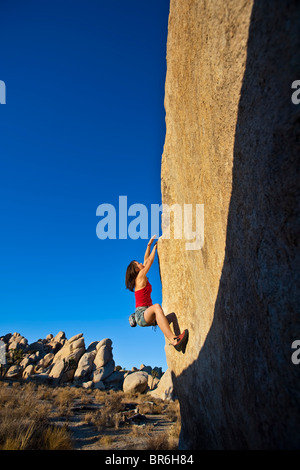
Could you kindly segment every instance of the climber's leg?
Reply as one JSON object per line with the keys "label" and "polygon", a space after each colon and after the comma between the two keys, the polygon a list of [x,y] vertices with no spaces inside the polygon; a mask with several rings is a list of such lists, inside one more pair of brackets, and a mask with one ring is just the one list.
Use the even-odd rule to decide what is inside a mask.
{"label": "climber's leg", "polygon": [[177,338],[174,334],[171,329],[168,321],[160,305],[158,304],[154,304],[146,309],[144,313],[144,319],[150,326],[155,320],[163,333],[167,338],[170,342],[173,345],[177,344]]}
{"label": "climber's leg", "polygon": [[177,317],[175,312],[170,312],[172,313],[167,314],[166,317],[168,321],[169,324],[173,326],[173,330],[176,336],[179,336],[181,332],[180,329]]}

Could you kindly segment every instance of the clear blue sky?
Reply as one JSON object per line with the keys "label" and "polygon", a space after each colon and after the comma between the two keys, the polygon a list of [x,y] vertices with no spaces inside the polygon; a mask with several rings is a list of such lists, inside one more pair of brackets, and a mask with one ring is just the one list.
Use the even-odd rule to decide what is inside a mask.
{"label": "clear blue sky", "polygon": [[[100,240],[96,235],[96,208],[103,203],[113,204],[118,212],[118,196],[127,195],[129,206],[134,203],[144,204],[150,212],[151,204],[161,204],[160,169],[165,133],[164,88],[166,69],[166,49],[169,0],[14,0],[2,0],[1,5],[0,30],[1,53],[0,78],[6,85],[6,105],[0,105],[0,134],[1,144],[0,199],[1,228],[0,235],[0,335],[17,330],[31,342],[62,330],[68,338],[82,331],[87,346],[90,342],[108,337],[112,339],[115,363],[127,368],[139,367],[141,363],[166,369],[163,335],[159,329],[155,332],[150,328],[129,328],[128,317],[134,310],[134,294],[125,289],[125,270],[131,259],[143,260],[147,240]],[[157,258],[148,274],[153,287],[152,298],[154,303],[163,301]]]}

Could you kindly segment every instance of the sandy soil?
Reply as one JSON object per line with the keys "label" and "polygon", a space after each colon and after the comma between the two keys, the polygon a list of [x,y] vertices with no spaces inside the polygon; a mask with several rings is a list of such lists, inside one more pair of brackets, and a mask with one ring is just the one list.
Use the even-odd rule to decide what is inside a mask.
{"label": "sandy soil", "polygon": [[[106,407],[106,403],[98,403],[92,396],[87,404],[78,399],[74,400],[66,415],[56,416],[51,421],[60,426],[67,425],[72,438],[74,449],[79,450],[167,450],[176,449],[180,430],[179,407],[177,402],[171,403],[150,399],[145,395],[139,395],[137,399],[128,401],[125,396],[121,399],[123,406],[123,411],[119,412],[110,411],[110,415],[118,416],[113,425],[97,424],[97,417]],[[151,412],[140,413],[143,408]]]}

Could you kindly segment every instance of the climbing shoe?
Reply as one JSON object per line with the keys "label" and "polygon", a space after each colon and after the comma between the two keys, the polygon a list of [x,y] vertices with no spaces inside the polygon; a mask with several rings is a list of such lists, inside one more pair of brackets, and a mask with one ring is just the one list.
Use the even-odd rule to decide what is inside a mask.
{"label": "climbing shoe", "polygon": [[174,346],[177,351],[182,351],[184,354],[186,347],[186,346],[188,339],[188,330],[186,329],[185,328],[184,332],[177,337],[178,340],[176,345],[174,345]]}

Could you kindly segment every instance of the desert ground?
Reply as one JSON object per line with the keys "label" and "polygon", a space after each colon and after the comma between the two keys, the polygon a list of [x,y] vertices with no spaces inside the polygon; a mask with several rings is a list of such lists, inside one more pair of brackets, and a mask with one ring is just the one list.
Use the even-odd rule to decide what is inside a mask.
{"label": "desert ground", "polygon": [[0,450],[145,450],[177,450],[180,430],[180,417],[178,401],[165,401],[154,399],[146,393],[125,393],[121,391],[106,390],[102,391],[95,389],[87,390],[70,386],[56,386],[40,385],[18,381],[10,381],[0,380]]}

